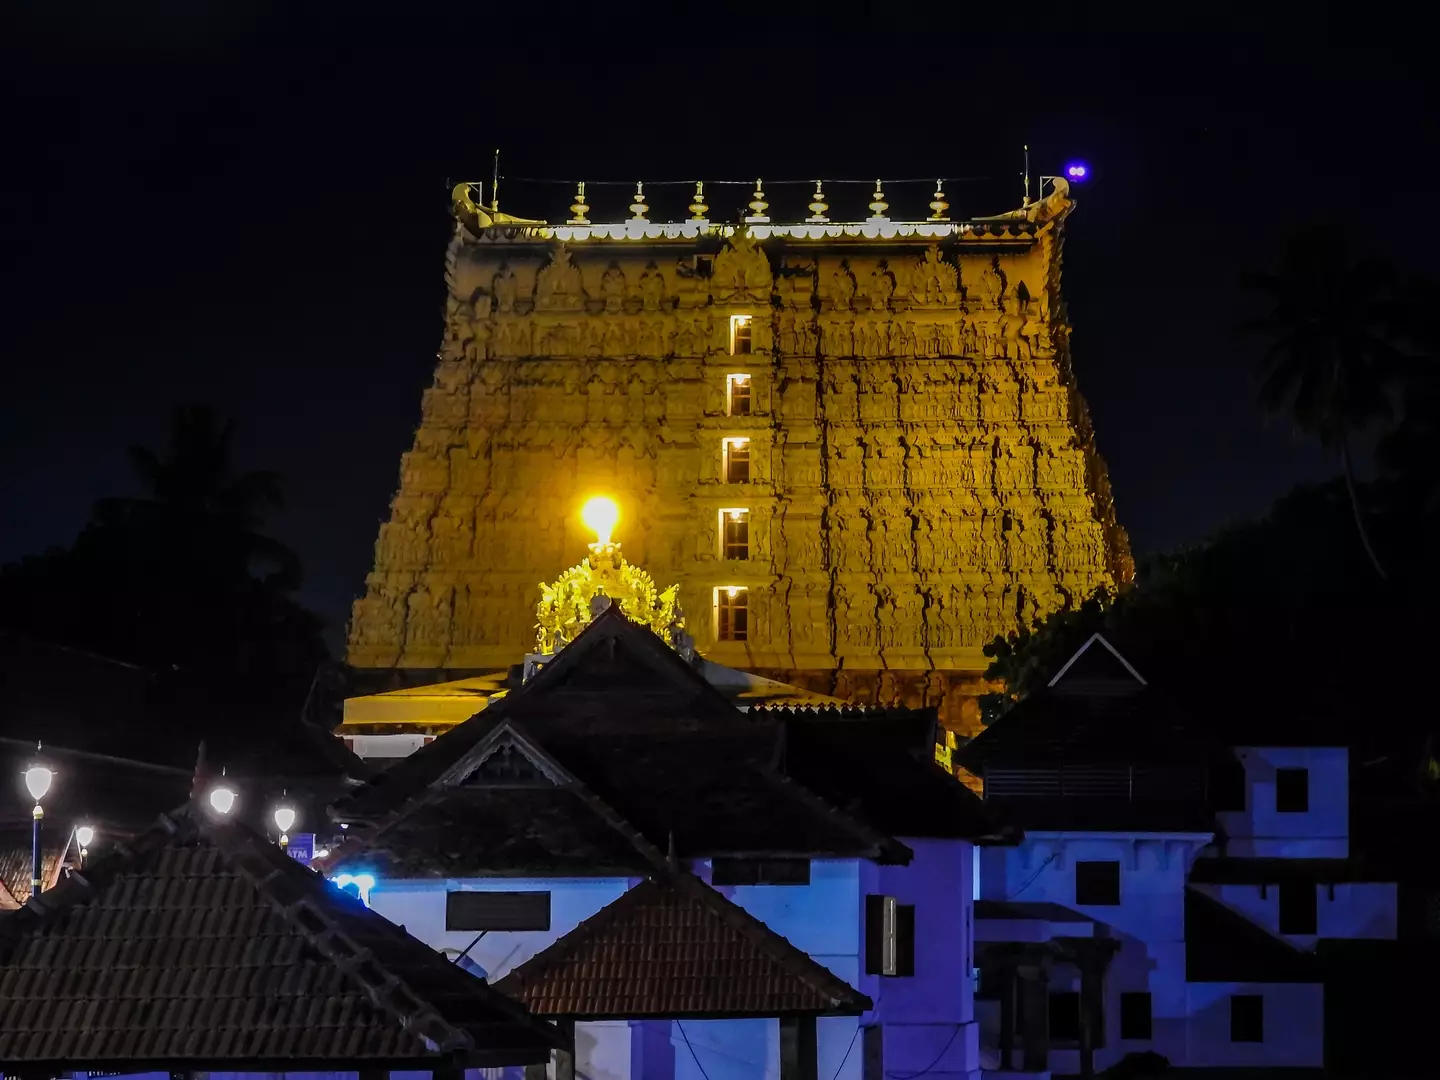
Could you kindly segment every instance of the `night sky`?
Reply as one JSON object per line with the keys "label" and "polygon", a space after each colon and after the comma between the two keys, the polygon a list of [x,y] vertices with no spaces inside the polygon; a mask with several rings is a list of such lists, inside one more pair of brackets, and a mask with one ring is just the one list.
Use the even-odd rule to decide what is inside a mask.
{"label": "night sky", "polygon": [[[1070,226],[1064,259],[1077,374],[1111,470],[1120,515],[1140,553],[1200,538],[1229,519],[1256,514],[1295,483],[1329,475],[1329,462],[1254,408],[1253,349],[1233,332],[1245,309],[1236,284],[1241,265],[1269,262],[1287,228],[1319,218],[1418,266],[1432,244],[1414,242],[1435,204],[1432,61],[1395,50],[1359,49],[1311,7],[1192,25],[1183,36],[1161,36],[1093,19],[1008,15],[993,25],[946,28],[887,4],[852,16],[686,13],[682,25],[593,6],[578,24],[554,7],[547,26],[496,25],[494,9],[460,5],[432,24],[375,20],[350,12],[307,23],[260,4],[147,4],[164,15],[141,24],[119,6],[67,5],[67,18],[27,15],[2,44],[7,111],[0,179],[4,392],[0,405],[0,561],[72,539],[96,497],[131,492],[125,445],[161,441],[173,402],[207,401],[240,420],[241,463],[284,473],[291,503],[273,529],[301,553],[309,575],[303,597],[339,627],[362,584],[440,341],[449,183],[490,177],[492,148],[502,147],[502,176],[600,179],[976,177],[949,187],[953,215],[998,213],[1019,204],[1021,144],[1030,143],[1035,175],[1083,158],[1093,169]],[[563,216],[571,189],[502,179],[501,209],[528,216]],[[628,188],[591,188],[592,216],[624,217]],[[801,214],[808,191],[771,185],[772,214]],[[891,188],[892,216],[924,212],[925,188]],[[832,214],[860,216],[866,189],[832,187]],[[745,189],[711,187],[712,219],[734,216]],[[875,29],[834,38],[837,21]],[[667,205],[665,189],[654,189],[652,218]]]}

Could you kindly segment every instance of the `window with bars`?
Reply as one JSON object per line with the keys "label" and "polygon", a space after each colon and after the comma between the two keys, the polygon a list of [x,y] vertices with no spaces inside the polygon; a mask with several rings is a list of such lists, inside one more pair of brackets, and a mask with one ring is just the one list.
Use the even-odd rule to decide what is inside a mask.
{"label": "window with bars", "polygon": [[721,641],[744,641],[748,639],[748,600],[747,591],[744,587],[730,586],[715,589],[715,602],[717,621],[717,639]]}
{"label": "window with bars", "polygon": [[721,557],[727,560],[749,560],[749,523],[748,510],[740,508],[721,510]]}
{"label": "window with bars", "polygon": [[752,351],[752,317],[748,315],[735,315],[730,317],[730,355],[749,355]]}
{"label": "window with bars", "polygon": [[729,438],[722,441],[725,483],[748,483],[750,478],[750,440],[746,438]]}
{"label": "window with bars", "polygon": [[727,378],[727,414],[731,416],[747,416],[751,414],[752,402],[751,392],[752,384],[751,376],[747,374],[729,374]]}

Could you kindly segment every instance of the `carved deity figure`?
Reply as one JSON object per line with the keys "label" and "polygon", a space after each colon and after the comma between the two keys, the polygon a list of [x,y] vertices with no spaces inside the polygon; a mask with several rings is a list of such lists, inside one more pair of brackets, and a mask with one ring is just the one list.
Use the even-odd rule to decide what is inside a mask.
{"label": "carved deity figure", "polygon": [[992,309],[996,307],[1004,288],[1004,279],[993,261],[980,273],[975,286],[975,296],[983,307]]}
{"label": "carved deity figure", "polygon": [[854,279],[846,263],[842,263],[832,274],[831,278],[830,295],[833,309],[837,311],[849,311],[852,306],[852,301],[856,288]]}
{"label": "carved deity figure", "polygon": [[580,270],[573,262],[569,251],[563,244],[553,250],[551,261],[539,272],[537,286],[537,308],[544,310],[576,310],[583,304],[584,294]]}
{"label": "carved deity figure", "polygon": [[999,321],[999,334],[1001,341],[1001,355],[1007,359],[1028,361],[1031,357],[1030,342],[1021,335],[1027,320],[1021,312],[1019,298],[1013,290],[1003,298],[1003,313]]}
{"label": "carved deity figure", "polygon": [[958,287],[958,275],[956,269],[941,258],[937,245],[930,245],[911,273],[911,302],[918,305],[947,304],[954,303]]}
{"label": "carved deity figure", "polygon": [[656,312],[661,310],[665,293],[665,287],[663,275],[656,265],[652,261],[647,267],[640,280],[640,291],[642,302],[642,307],[645,311]]}
{"label": "carved deity figure", "polygon": [[768,259],[756,240],[747,234],[739,234],[730,239],[714,260],[710,285],[712,296],[719,301],[742,300],[764,300],[769,298],[773,285],[773,278]]}
{"label": "carved deity figure", "polygon": [[497,310],[507,314],[513,312],[517,295],[518,285],[515,272],[505,264],[493,279],[492,292]]}
{"label": "carved deity figure", "polygon": [[601,282],[601,291],[606,313],[613,314],[621,312],[623,308],[626,286],[624,273],[616,263],[612,263],[603,274]]}
{"label": "carved deity figure", "polygon": [[894,294],[895,285],[893,277],[882,264],[872,272],[867,293],[873,311],[887,311],[890,298]]}

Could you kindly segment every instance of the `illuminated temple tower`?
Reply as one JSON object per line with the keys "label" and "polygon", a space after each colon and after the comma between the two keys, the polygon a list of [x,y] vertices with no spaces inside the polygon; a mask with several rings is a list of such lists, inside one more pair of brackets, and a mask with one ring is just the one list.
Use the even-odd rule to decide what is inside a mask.
{"label": "illuminated temple tower", "polygon": [[422,418],[350,628],[348,659],[353,666],[467,673],[507,668],[533,649],[539,586],[576,561],[591,538],[577,517],[584,498],[602,492],[619,501],[625,553],[659,580],[679,582],[690,633],[706,658],[860,702],[939,704],[948,727],[971,730],[987,640],[1131,576],[1132,562],[1071,365],[1060,283],[1063,224],[1073,205],[1063,179],[1046,198],[1000,217],[949,221],[939,192],[929,219],[891,217],[878,187],[867,220],[832,223],[819,193],[806,221],[771,220],[759,189],[743,224],[709,222],[699,191],[689,221],[652,223],[639,193],[628,221],[591,224],[582,196],[568,224],[521,221],[475,205],[466,186],[456,189],[454,235],[447,251],[448,317],[433,386],[423,392]]}

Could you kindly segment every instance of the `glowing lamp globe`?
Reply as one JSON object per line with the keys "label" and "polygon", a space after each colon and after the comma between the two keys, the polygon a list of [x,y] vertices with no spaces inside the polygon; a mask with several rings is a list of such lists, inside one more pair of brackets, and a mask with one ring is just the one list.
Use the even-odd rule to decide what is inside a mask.
{"label": "glowing lamp globe", "polygon": [[1066,171],[1066,176],[1073,181],[1084,181],[1088,176],[1088,168],[1084,163],[1076,162],[1067,166]]}
{"label": "glowing lamp globe", "polygon": [[605,496],[597,496],[588,500],[582,508],[581,517],[585,525],[596,534],[598,545],[605,545],[610,543],[612,533],[619,519],[619,508],[614,500]]}
{"label": "glowing lamp globe", "polygon": [[50,789],[54,775],[51,769],[40,765],[35,765],[26,770],[24,777],[26,787],[30,795],[38,804],[44,797]]}
{"label": "glowing lamp globe", "polygon": [[282,805],[276,808],[273,813],[273,820],[281,833],[289,833],[296,820],[296,811],[291,807]]}
{"label": "glowing lamp globe", "polygon": [[210,791],[209,800],[211,807],[218,813],[222,815],[228,814],[232,810],[237,798],[236,792],[231,788],[223,786],[218,786]]}
{"label": "glowing lamp globe", "polygon": [[81,849],[85,849],[89,847],[94,840],[95,830],[91,827],[87,825],[81,825],[76,828],[75,833],[75,838]]}

